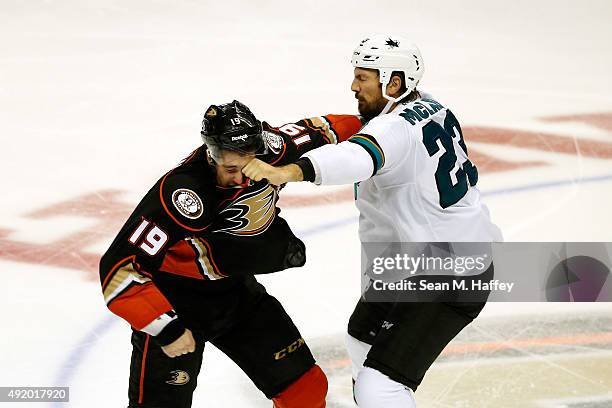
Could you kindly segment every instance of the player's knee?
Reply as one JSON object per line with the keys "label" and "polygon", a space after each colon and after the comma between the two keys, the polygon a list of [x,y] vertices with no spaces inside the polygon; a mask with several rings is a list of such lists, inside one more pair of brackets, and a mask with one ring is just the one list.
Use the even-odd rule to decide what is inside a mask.
{"label": "player's knee", "polygon": [[416,403],[410,389],[404,385],[391,379],[377,370],[369,367],[364,367],[359,373],[354,386],[354,392],[355,400],[359,408],[378,408],[382,407],[389,408],[416,408]]}
{"label": "player's knee", "polygon": [[327,377],[318,365],[315,364],[312,368],[302,375],[301,377],[272,399],[275,408],[324,408],[328,387]]}

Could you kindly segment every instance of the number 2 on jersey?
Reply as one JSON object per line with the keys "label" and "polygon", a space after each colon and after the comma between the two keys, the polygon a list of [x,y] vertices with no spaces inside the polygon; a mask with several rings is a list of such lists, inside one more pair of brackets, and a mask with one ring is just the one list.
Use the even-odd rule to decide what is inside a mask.
{"label": "number 2 on jersey", "polygon": [[[477,168],[473,165],[469,159],[461,164],[457,163],[457,158],[453,138],[459,137],[458,144],[467,157],[467,148],[464,141],[460,126],[456,118],[450,110],[447,110],[443,128],[438,122],[431,121],[424,126],[422,130],[423,136],[423,142],[427,150],[430,157],[434,156],[440,149],[437,142],[439,139],[445,152],[440,156],[435,176],[439,197],[439,203],[442,208],[446,208],[456,203],[465,196],[468,190],[468,181],[470,186],[475,186],[477,182],[478,178]],[[452,172],[457,167],[455,174],[457,182],[453,185],[452,176]]]}

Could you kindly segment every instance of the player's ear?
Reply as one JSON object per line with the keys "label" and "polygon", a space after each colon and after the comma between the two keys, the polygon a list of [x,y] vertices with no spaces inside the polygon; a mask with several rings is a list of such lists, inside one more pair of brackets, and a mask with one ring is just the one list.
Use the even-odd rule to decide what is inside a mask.
{"label": "player's ear", "polygon": [[402,80],[400,76],[398,75],[392,75],[390,80],[386,87],[387,95],[391,96],[392,97],[397,97],[402,94],[401,93],[402,85]]}

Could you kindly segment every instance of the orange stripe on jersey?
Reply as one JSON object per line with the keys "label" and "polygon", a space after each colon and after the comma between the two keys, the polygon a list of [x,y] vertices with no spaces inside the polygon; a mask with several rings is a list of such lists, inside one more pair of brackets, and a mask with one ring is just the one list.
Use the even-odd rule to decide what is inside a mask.
{"label": "orange stripe on jersey", "polygon": [[164,272],[195,279],[204,279],[196,263],[199,257],[199,256],[189,244],[184,240],[179,241],[167,251],[159,270]]}
{"label": "orange stripe on jersey", "polygon": [[355,134],[360,130],[363,125],[361,121],[358,116],[352,115],[337,115],[329,114],[324,117],[329,121],[332,128],[338,137],[338,143],[346,140],[350,137]]}
{"label": "orange stripe on jersey", "polygon": [[145,327],[161,315],[170,311],[173,309],[168,301],[155,286],[151,281],[145,284],[134,286],[124,292],[109,305],[109,308],[112,312],[128,321],[135,329],[140,330]]}
{"label": "orange stripe on jersey", "polygon": [[106,286],[103,291],[103,295],[106,303],[108,305],[115,299],[121,296],[121,294],[134,284],[141,285],[151,281],[151,279],[141,274],[139,270],[137,270],[134,264],[130,262],[120,267],[117,271],[113,273],[113,277]]}
{"label": "orange stripe on jersey", "polygon": [[216,272],[216,266],[211,263],[209,256],[209,252],[208,248],[199,238],[193,237],[188,240],[199,254],[197,261],[201,273],[209,279],[214,280],[221,279],[225,277],[225,276]]}
{"label": "orange stripe on jersey", "polygon": [[336,136],[327,119],[323,117],[314,117],[312,118],[308,118],[303,120],[304,123],[308,128],[317,133],[325,140],[327,144],[336,144]]}
{"label": "orange stripe on jersey", "polygon": [[145,373],[146,361],[150,337],[148,334],[146,337],[141,364],[141,369],[139,385],[139,395],[138,404],[142,404],[144,397],[144,377]]}
{"label": "orange stripe on jersey", "polygon": [[222,277],[227,277],[227,275],[221,272],[218,267],[213,258],[210,245],[205,239],[199,238],[197,240],[206,247],[207,252],[207,256],[214,269],[214,272]]}
{"label": "orange stripe on jersey", "polygon": [[273,161],[268,164],[273,165],[274,165],[278,162],[284,157],[286,150],[286,143],[283,143],[282,151],[279,154],[279,155],[276,160]]}
{"label": "orange stripe on jersey", "polygon": [[[244,189],[245,188],[240,188],[235,190],[237,191],[230,197],[226,199],[225,199],[218,204],[217,203],[217,208],[220,208],[224,206],[226,202],[228,202],[234,200],[237,196],[241,194]],[[221,189],[231,189],[236,187],[228,187],[216,186],[216,188]]]}
{"label": "orange stripe on jersey", "polygon": [[131,256],[125,258],[116,263],[110,270],[102,283],[102,286],[103,290],[104,290],[109,280],[120,267],[130,262],[135,264],[136,265],[137,265],[135,261],[135,255],[131,255]]}
{"label": "orange stripe on jersey", "polygon": [[183,164],[190,162],[194,157],[195,157],[198,152],[200,148],[199,148],[195,150],[187,157],[180,163]]}

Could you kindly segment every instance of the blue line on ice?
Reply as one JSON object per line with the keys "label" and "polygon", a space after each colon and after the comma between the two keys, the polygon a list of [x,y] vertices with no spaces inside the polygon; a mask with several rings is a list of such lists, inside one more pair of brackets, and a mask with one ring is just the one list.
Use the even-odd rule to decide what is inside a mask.
{"label": "blue line on ice", "polygon": [[581,184],[587,184],[597,182],[608,181],[612,180],[612,175],[602,175],[598,176],[594,176],[575,179],[546,182],[536,183],[524,186],[519,186],[510,188],[494,190],[490,190],[482,193],[483,198],[484,197],[509,194],[527,191],[540,190],[557,187]]}
{"label": "blue line on ice", "polygon": [[[103,336],[119,319],[116,315],[109,315],[101,320],[82,337],[72,349],[66,360],[62,364],[56,375],[54,386],[68,386],[77,371],[90,352],[93,351],[99,338]],[[49,404],[50,407],[57,408],[65,407],[65,403],[55,402]]]}

